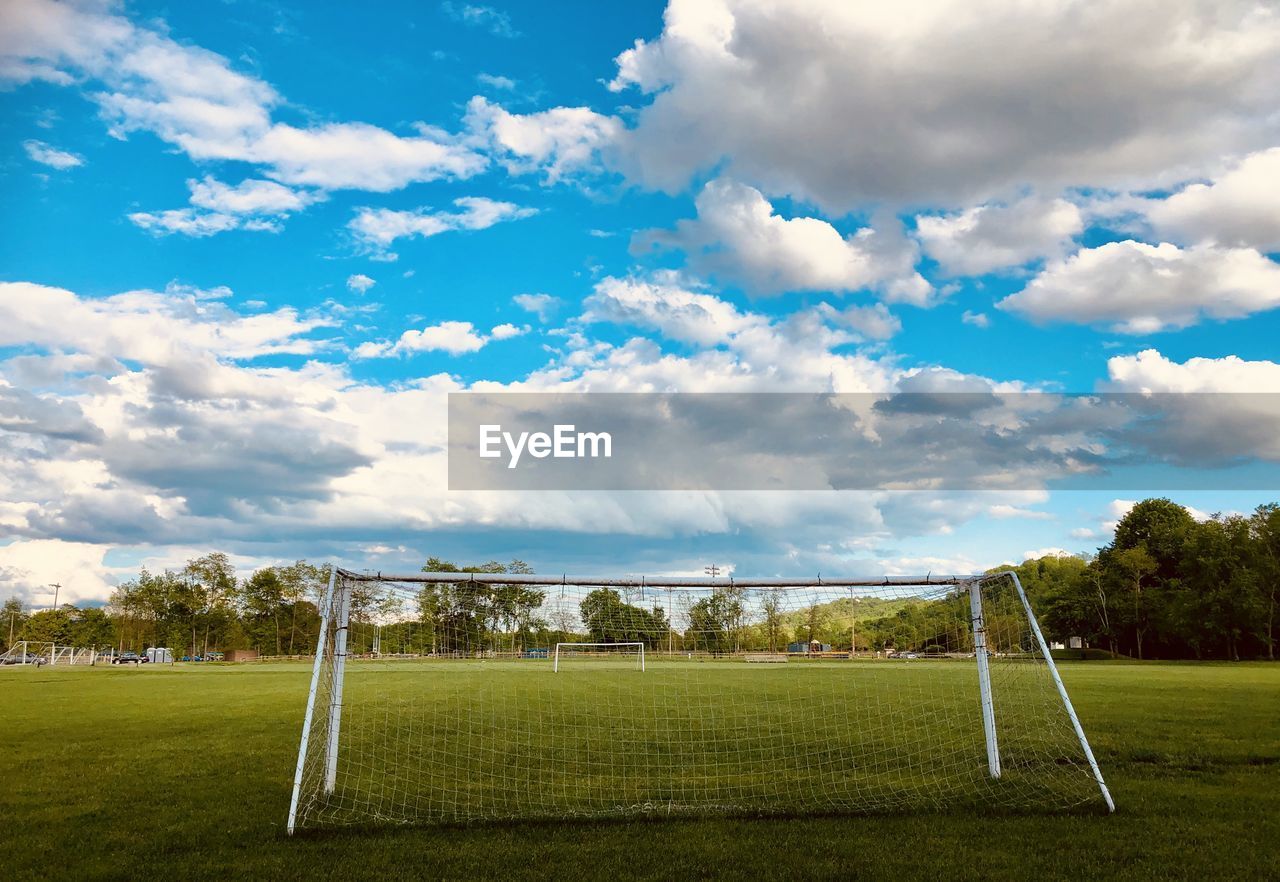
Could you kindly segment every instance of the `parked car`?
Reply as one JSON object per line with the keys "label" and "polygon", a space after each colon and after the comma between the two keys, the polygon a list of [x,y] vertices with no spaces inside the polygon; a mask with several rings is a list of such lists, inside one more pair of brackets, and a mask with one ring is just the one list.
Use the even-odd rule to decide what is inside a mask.
{"label": "parked car", "polygon": [[144,664],[149,662],[147,658],[133,651],[126,651],[112,658],[111,664]]}
{"label": "parked car", "polygon": [[0,663],[7,665],[18,665],[27,664],[38,665],[47,663],[47,659],[43,656],[35,654],[24,654],[26,655],[9,656],[5,657]]}

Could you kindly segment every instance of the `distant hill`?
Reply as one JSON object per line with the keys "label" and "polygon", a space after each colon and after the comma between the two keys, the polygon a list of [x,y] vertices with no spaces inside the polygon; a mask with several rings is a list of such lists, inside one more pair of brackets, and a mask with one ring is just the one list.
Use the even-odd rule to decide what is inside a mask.
{"label": "distant hill", "polygon": [[[863,598],[856,601],[849,598],[840,599],[817,605],[816,610],[821,629],[825,631],[835,628],[848,628],[852,622],[869,622],[892,615],[912,601],[903,599]],[[784,612],[783,619],[786,626],[796,631],[807,628],[810,612],[810,607]]]}

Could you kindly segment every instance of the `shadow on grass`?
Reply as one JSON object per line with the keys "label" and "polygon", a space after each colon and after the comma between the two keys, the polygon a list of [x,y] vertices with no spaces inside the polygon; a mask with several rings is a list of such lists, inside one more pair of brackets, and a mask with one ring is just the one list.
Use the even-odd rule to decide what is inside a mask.
{"label": "shadow on grass", "polygon": [[569,831],[578,836],[641,826],[696,826],[712,823],[725,824],[766,825],[781,821],[812,822],[863,819],[908,819],[915,822],[930,818],[945,821],[957,820],[1107,817],[1111,815],[1099,798],[1098,803],[1066,808],[1022,808],[976,805],[955,806],[944,810],[909,807],[871,811],[787,812],[717,812],[643,813],[613,817],[591,816],[571,816],[556,818],[496,819],[441,822],[377,822],[299,829],[292,836],[280,830],[278,840],[306,842],[338,842],[347,840],[388,839],[411,834],[432,833],[472,834],[483,833],[528,834]]}

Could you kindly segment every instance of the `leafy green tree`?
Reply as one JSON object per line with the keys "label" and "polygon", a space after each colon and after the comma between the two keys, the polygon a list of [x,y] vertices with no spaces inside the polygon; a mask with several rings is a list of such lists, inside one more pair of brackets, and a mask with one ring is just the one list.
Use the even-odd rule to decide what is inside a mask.
{"label": "leafy green tree", "polygon": [[1166,582],[1177,577],[1187,533],[1196,523],[1186,508],[1165,498],[1152,498],[1137,503],[1118,521],[1110,548],[1114,553],[1140,548],[1146,551],[1155,566],[1151,573],[1157,580]]}
{"label": "leafy green tree", "polygon": [[1156,573],[1158,566],[1157,560],[1149,554],[1144,546],[1139,545],[1116,551],[1105,559],[1122,578],[1128,590],[1131,606],[1131,623],[1134,634],[1134,645],[1138,659],[1143,659],[1143,640],[1150,622],[1150,600],[1144,596],[1144,591],[1148,586],[1148,579]]}
{"label": "leafy green tree", "polygon": [[118,619],[120,645],[142,650],[146,645],[182,647],[190,620],[191,587],[181,574],[170,571],[154,574],[143,568],[137,579],[122,583],[113,594],[110,607]]}
{"label": "leafy green tree", "polygon": [[1239,516],[1217,517],[1195,525],[1188,531],[1181,569],[1182,578],[1178,601],[1171,605],[1170,633],[1192,646],[1197,657],[1201,657],[1204,644],[1217,645],[1226,658],[1240,660],[1241,647],[1250,636],[1251,624],[1261,619],[1264,610],[1249,520]]}
{"label": "leafy green tree", "polygon": [[77,610],[72,622],[69,641],[72,646],[90,648],[113,645],[115,641],[115,628],[105,610],[98,607],[90,607]]}
{"label": "leafy green tree", "polygon": [[11,643],[19,639],[22,627],[27,619],[27,611],[22,601],[16,597],[11,597],[5,601],[0,610],[0,638],[6,650]]}
{"label": "leafy green tree", "polygon": [[74,607],[63,606],[57,609],[43,610],[32,614],[25,622],[20,633],[19,639],[31,641],[50,642],[69,646],[72,642],[73,617]]}
{"label": "leafy green tree", "polygon": [[[519,634],[532,628],[534,610],[541,606],[544,594],[531,586],[500,584],[481,586],[461,582],[427,584],[420,590],[417,600],[419,619],[432,634],[432,651],[447,653],[472,652],[484,647],[496,650],[503,633],[510,634],[512,648],[521,639]],[[432,556],[421,569],[425,572],[464,573],[531,573],[530,567],[522,561],[514,560],[508,566],[494,560],[477,566],[461,567]]]}
{"label": "leafy green tree", "polygon": [[184,598],[189,616],[191,657],[207,655],[212,640],[215,645],[225,641],[235,616],[235,606],[238,585],[235,570],[226,553],[213,552],[187,561],[181,573],[185,584]]}
{"label": "leafy green tree", "polygon": [[[1128,631],[1133,638],[1129,648],[1140,659],[1144,657],[1144,641],[1153,624],[1173,596],[1169,589],[1176,589],[1187,536],[1196,523],[1184,507],[1165,498],[1153,498],[1138,503],[1118,521],[1113,542],[1099,553],[1099,563],[1105,574],[1128,598],[1123,607]],[[1164,596],[1152,596],[1163,589]]]}
{"label": "leafy green tree", "polygon": [[736,646],[737,629],[744,612],[741,594],[733,590],[719,589],[691,605],[688,615],[690,625],[687,634],[695,647],[708,650],[714,653],[722,653],[734,650]]}
{"label": "leafy green tree", "polygon": [[609,643],[642,642],[648,646],[657,646],[665,639],[669,626],[663,609],[656,605],[650,610],[626,603],[618,591],[610,588],[598,588],[587,595],[579,604],[580,614],[592,642]]}
{"label": "leafy green tree", "polygon": [[1259,615],[1257,621],[1256,630],[1265,648],[1266,657],[1271,660],[1276,659],[1275,632],[1277,616],[1280,611],[1280,506],[1274,503],[1258,507],[1249,521],[1255,565],[1258,575],[1258,587]]}
{"label": "leafy green tree", "polygon": [[276,568],[284,587],[283,598],[286,608],[282,614],[288,622],[288,634],[287,643],[284,647],[286,654],[293,655],[305,647],[309,651],[315,646],[319,625],[319,604],[327,587],[330,567],[310,564],[304,560],[298,560],[293,564]]}
{"label": "leafy green tree", "polygon": [[778,590],[770,590],[765,593],[761,601],[761,609],[763,616],[763,628],[765,641],[769,650],[774,653],[780,648],[783,635],[784,619],[782,615],[782,602]]}
{"label": "leafy green tree", "polygon": [[254,572],[243,583],[239,592],[240,608],[244,623],[244,629],[253,647],[263,654],[283,655],[282,642],[281,619],[285,611],[288,586],[275,567],[265,567]]}

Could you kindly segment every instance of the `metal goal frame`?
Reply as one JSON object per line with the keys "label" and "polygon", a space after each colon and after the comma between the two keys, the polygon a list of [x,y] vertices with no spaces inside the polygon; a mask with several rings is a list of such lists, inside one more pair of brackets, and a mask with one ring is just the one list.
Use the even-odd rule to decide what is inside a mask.
{"label": "metal goal frame", "polygon": [[[360,573],[332,566],[321,607],[320,635],[314,660],[288,814],[287,831],[291,836],[295,829],[312,721],[316,712],[329,714],[324,786],[327,793],[334,790],[341,733],[343,684],[347,654],[346,649],[353,587],[360,583],[474,584],[563,585],[626,588],[774,588],[914,586],[924,587],[951,586],[969,595],[970,622],[975,648],[974,657],[989,776],[1001,778],[1001,763],[982,604],[982,585],[1004,579],[1011,579],[1039,649],[1109,812],[1114,812],[1116,807],[1016,571],[1003,571],[981,575],[863,578],[760,579],[727,577],[626,576],[622,577],[476,573],[421,572],[408,574]],[[334,621],[333,686],[327,706],[317,708],[317,697],[325,651],[325,641],[331,617]],[[641,645],[641,671],[644,667],[644,644],[562,644],[557,644],[553,670],[558,672],[559,648],[565,645]]]}

